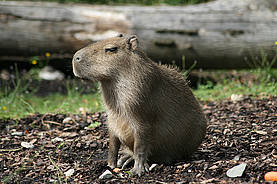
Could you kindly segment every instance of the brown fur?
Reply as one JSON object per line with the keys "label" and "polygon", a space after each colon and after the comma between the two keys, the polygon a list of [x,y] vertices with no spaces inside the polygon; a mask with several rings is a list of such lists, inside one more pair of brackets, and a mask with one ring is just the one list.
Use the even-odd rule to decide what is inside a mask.
{"label": "brown fur", "polygon": [[[117,37],[98,42],[80,50],[74,55],[73,62],[73,70],[75,75],[79,77],[95,81],[100,81],[104,101],[106,105],[108,117],[108,124],[110,135],[110,144],[108,162],[109,166],[113,167],[117,167],[117,156],[120,145],[127,149],[135,161],[133,172],[140,175],[146,170],[147,161],[159,163],[170,162],[188,157],[196,150],[205,136],[206,128],[206,120],[198,103],[188,86],[182,75],[175,70],[165,66],[156,64],[145,55],[138,46],[138,42],[136,36],[131,37]],[[116,51],[109,51],[109,49],[117,47]]]}

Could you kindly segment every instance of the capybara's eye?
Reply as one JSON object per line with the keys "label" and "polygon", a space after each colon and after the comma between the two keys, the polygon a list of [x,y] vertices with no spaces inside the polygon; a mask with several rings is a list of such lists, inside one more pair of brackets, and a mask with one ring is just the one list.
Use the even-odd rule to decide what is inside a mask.
{"label": "capybara's eye", "polygon": [[116,47],[108,47],[110,48],[105,48],[105,52],[116,52],[118,48]]}

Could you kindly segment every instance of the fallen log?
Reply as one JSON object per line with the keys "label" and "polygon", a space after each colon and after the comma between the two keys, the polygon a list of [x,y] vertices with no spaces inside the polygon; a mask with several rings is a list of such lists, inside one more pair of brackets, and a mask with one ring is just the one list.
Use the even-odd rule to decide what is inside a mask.
{"label": "fallen log", "polygon": [[249,67],[249,55],[259,56],[262,49],[270,60],[275,56],[277,48],[275,44],[277,40],[277,2],[273,0],[262,1],[258,0],[217,0],[208,3],[188,6],[99,6],[79,4],[67,4],[34,2],[8,1],[0,2],[0,60],[12,56],[18,56],[27,57],[44,55],[47,51],[54,55],[71,55],[80,48],[92,42],[114,36],[120,33],[131,34],[137,34],[142,41],[146,52],[153,60],[168,63],[175,61],[179,66],[182,62],[182,55],[186,58],[187,65],[191,65],[196,59],[198,68],[212,69],[223,68],[240,68]]}

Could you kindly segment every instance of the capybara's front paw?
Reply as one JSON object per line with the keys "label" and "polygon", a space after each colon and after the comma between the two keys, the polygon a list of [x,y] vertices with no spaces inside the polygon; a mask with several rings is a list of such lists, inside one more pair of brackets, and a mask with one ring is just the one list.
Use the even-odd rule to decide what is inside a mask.
{"label": "capybara's front paw", "polygon": [[113,169],[117,167],[116,161],[107,160],[109,161],[107,161],[108,163],[108,168],[109,166],[112,170]]}
{"label": "capybara's front paw", "polygon": [[145,172],[149,172],[149,166],[146,162],[145,164],[135,164],[134,168],[133,169],[132,168],[130,172],[134,175],[138,175],[139,177],[143,175]]}

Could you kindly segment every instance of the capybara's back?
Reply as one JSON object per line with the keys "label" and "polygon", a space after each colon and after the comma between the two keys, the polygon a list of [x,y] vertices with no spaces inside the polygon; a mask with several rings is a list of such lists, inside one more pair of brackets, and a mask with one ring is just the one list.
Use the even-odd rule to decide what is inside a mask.
{"label": "capybara's back", "polygon": [[155,127],[156,131],[153,138],[154,142],[150,158],[155,162],[169,162],[186,158],[192,154],[198,147],[204,138],[206,131],[206,119],[198,103],[184,79],[184,76],[177,72],[176,70],[161,65],[158,66],[160,73],[160,81],[159,90],[155,90],[155,95],[151,95],[156,99],[153,102],[157,111],[157,126]]}

